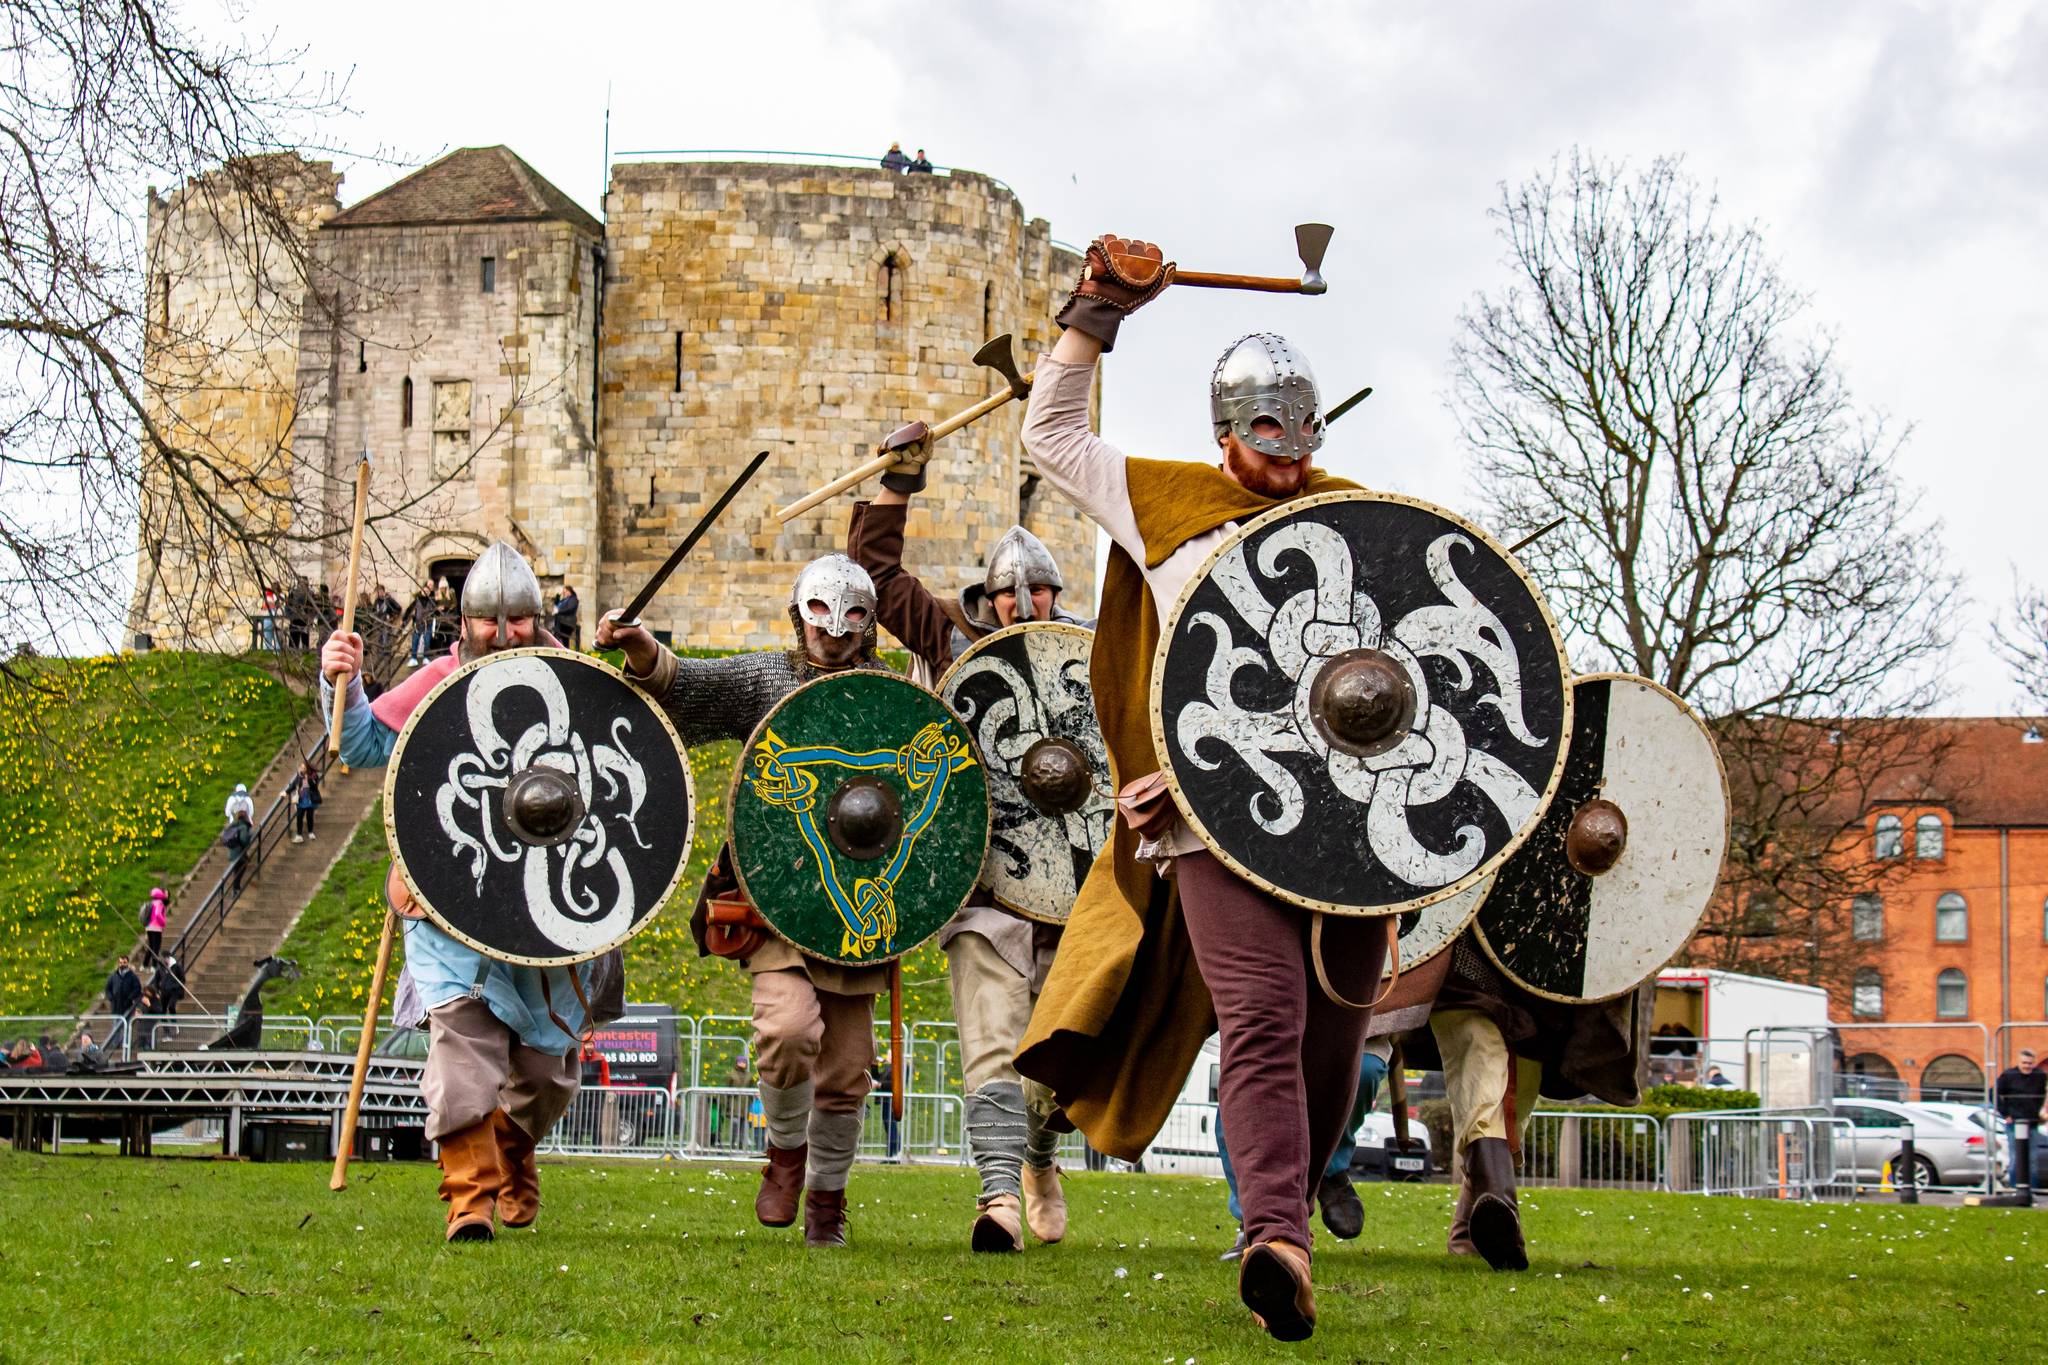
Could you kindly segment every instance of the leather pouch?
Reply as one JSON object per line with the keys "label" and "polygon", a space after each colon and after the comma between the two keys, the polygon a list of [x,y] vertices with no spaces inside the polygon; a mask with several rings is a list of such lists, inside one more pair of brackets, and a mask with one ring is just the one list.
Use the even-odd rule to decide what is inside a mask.
{"label": "leather pouch", "polygon": [[1163,773],[1155,771],[1125,785],[1115,797],[1119,815],[1130,828],[1142,838],[1155,839],[1165,834],[1171,826],[1177,811]]}
{"label": "leather pouch", "polygon": [[769,927],[752,904],[741,899],[713,899],[706,902],[707,929],[704,946],[711,955],[732,959],[742,959],[750,956],[765,943]]}

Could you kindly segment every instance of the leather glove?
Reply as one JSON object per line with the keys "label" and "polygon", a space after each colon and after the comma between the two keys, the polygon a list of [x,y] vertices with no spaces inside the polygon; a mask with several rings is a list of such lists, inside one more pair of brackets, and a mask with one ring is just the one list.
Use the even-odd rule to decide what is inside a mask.
{"label": "leather glove", "polygon": [[1177,266],[1164,260],[1160,248],[1150,243],[1107,235],[1096,238],[1088,247],[1081,276],[1056,320],[1063,327],[1074,327],[1101,342],[1104,353],[1112,351],[1122,317],[1144,305],[1171,283]]}
{"label": "leather glove", "polygon": [[881,479],[882,487],[907,496],[922,492],[927,485],[927,465],[932,453],[928,438],[929,428],[925,422],[915,421],[899,429],[883,441],[878,448],[878,453],[899,455],[899,460],[885,471]]}

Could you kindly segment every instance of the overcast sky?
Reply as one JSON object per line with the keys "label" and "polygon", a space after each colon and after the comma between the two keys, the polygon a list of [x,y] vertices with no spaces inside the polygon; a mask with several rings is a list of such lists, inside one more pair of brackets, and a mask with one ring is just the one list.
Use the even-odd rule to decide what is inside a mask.
{"label": "overcast sky", "polygon": [[[1811,320],[1839,334],[1839,361],[1859,402],[1914,427],[1898,473],[1937,518],[1975,601],[1957,665],[1957,711],[2009,712],[2017,699],[1986,645],[1986,621],[2009,598],[2013,571],[2048,582],[2048,539],[2041,534],[2041,379],[2048,356],[2048,8],[2023,3],[1381,4],[1126,4],[934,5],[867,3],[576,6],[248,3],[189,0],[188,18],[210,31],[272,32],[314,67],[346,73],[355,116],[332,129],[334,141],[423,161],[455,146],[506,143],[595,213],[601,209],[607,86],[613,150],[755,148],[879,154],[891,140],[1003,180],[1069,243],[1109,230],[1158,240],[1185,268],[1287,273],[1293,222],[1316,218],[1336,225],[1323,299],[1177,291],[1131,324],[1107,371],[1104,434],[1133,453],[1193,456],[1209,449],[1205,381],[1218,350],[1242,331],[1279,329],[1304,348],[1333,399],[1370,383],[1378,392],[1333,431],[1323,463],[1372,485],[1466,508],[1473,494],[1443,401],[1451,335],[1462,303],[1506,278],[1488,213],[1503,180],[1518,180],[1575,144],[1607,159],[1679,154],[1736,219],[1756,219],[1789,280],[1812,296]],[[345,204],[388,184],[403,167],[346,161]]]}

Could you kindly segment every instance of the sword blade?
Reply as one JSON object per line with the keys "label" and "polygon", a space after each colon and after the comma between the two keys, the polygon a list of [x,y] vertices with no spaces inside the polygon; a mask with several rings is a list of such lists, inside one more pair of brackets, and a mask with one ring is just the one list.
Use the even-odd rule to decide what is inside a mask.
{"label": "sword blade", "polygon": [[1509,553],[1516,553],[1566,523],[1567,517],[1559,517],[1518,541],[1513,545],[1509,547]]}
{"label": "sword blade", "polygon": [[1325,426],[1333,423],[1374,392],[1373,387],[1368,386],[1343,401],[1330,410],[1325,419]]}
{"label": "sword blade", "polygon": [[688,534],[627,607],[618,621],[619,625],[638,625],[641,613],[692,549],[710,528],[768,458],[770,452],[763,450],[756,455],[718,499],[704,514]]}

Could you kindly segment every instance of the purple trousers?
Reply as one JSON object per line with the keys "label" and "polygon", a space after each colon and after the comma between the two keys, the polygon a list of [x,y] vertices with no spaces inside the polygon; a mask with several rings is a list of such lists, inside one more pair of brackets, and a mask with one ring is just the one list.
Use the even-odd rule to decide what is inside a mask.
{"label": "purple trousers", "polygon": [[[1181,906],[1198,966],[1214,1001],[1221,1037],[1219,1108],[1229,1139],[1248,1244],[1276,1238],[1309,1249],[1309,1214],[1317,1179],[1333,1154],[1349,1118],[1370,1010],[1345,1008],[1329,1000],[1318,985],[1310,955],[1311,913],[1257,889],[1205,851],[1175,858]],[[1324,965],[1334,989],[1353,1001],[1371,1000],[1384,969],[1385,928],[1378,919],[1326,915],[1322,941]]]}

